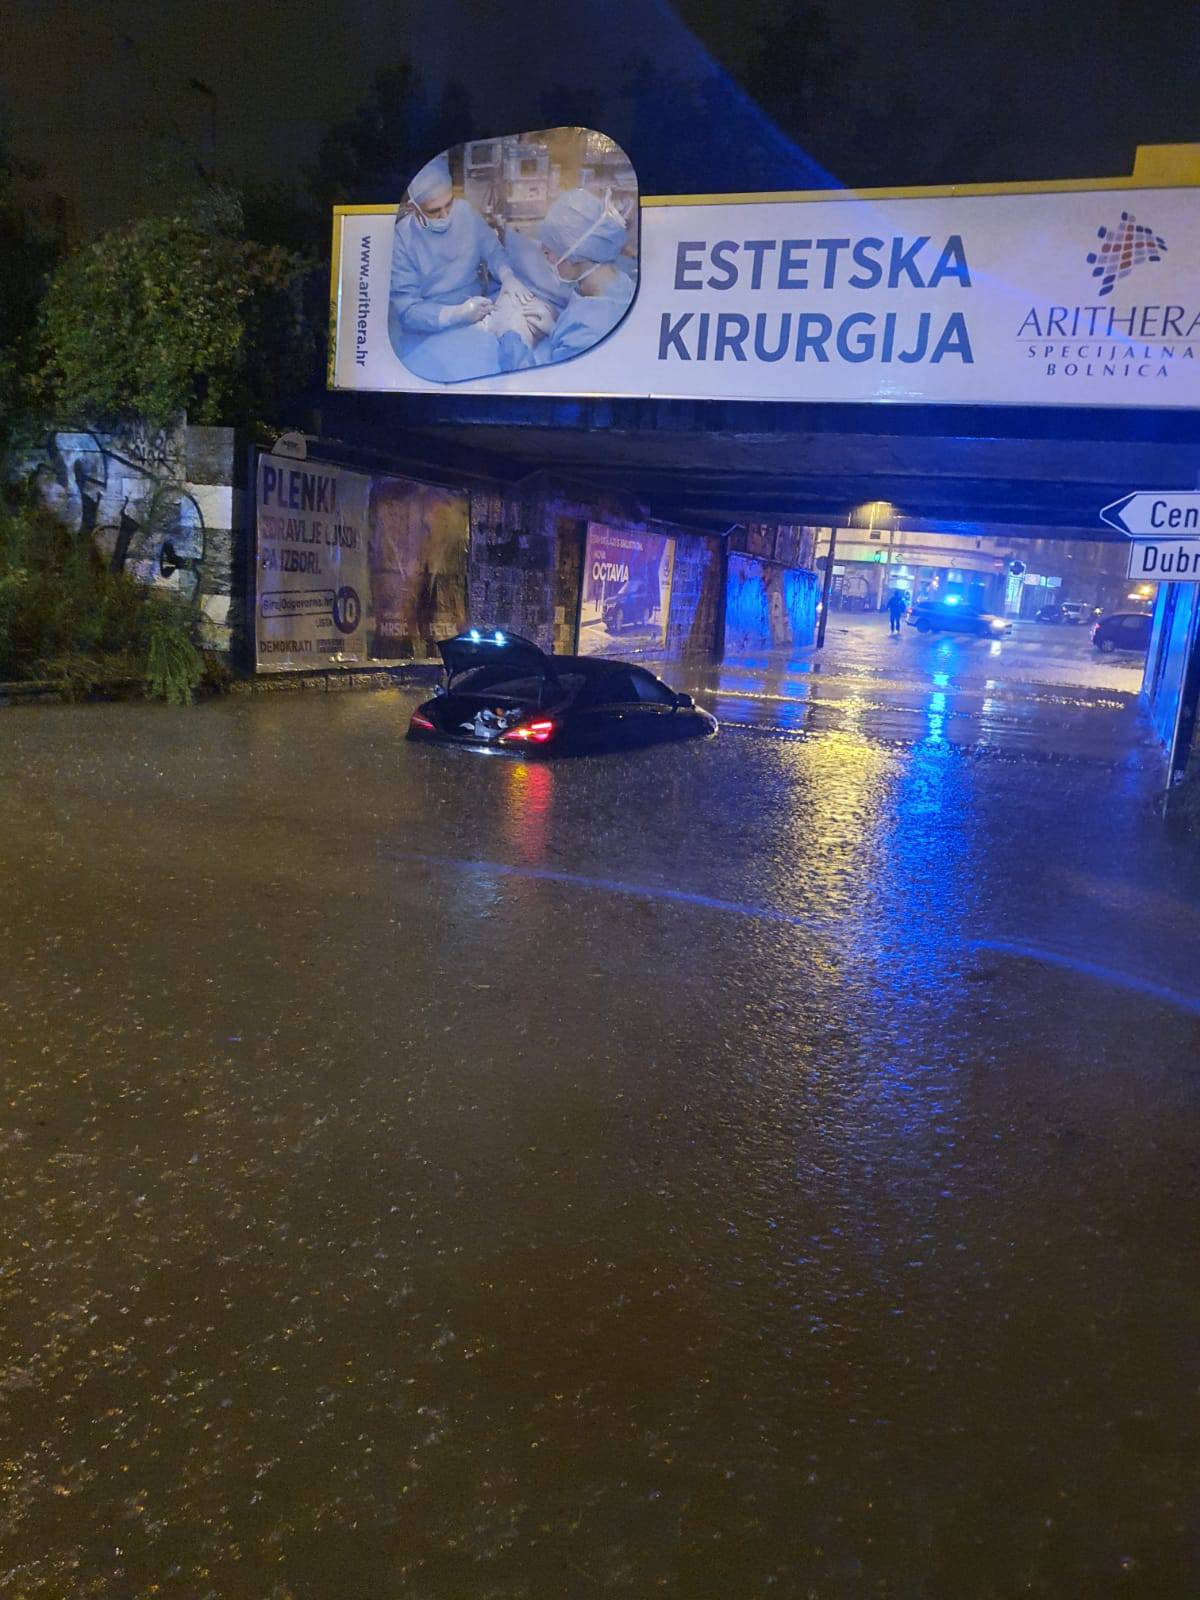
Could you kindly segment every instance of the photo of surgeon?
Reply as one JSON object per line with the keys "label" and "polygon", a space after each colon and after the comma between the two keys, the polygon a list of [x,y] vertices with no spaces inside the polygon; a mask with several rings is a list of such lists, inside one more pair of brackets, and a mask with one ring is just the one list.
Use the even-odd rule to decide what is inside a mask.
{"label": "photo of surgeon", "polygon": [[544,256],[557,278],[569,289],[569,297],[552,326],[540,340],[523,340],[519,331],[503,331],[500,340],[500,365],[506,371],[566,360],[591,348],[617,325],[631,305],[635,288],[634,280],[616,264],[626,243],[627,223],[607,194],[603,199],[584,189],[574,189],[556,198],[538,231]]}
{"label": "photo of surgeon", "polygon": [[583,353],[612,331],[631,306],[637,284],[637,186],[627,158],[608,137],[582,129],[554,129],[459,146],[430,161],[411,181],[395,225],[389,299],[389,337],[397,356],[412,373],[432,382],[449,383],[561,362]]}

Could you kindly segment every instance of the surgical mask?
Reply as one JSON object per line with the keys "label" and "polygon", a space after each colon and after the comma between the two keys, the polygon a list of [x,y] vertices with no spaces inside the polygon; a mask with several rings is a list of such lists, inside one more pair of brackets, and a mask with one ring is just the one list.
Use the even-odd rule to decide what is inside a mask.
{"label": "surgical mask", "polygon": [[564,278],[559,270],[563,261],[578,255],[581,245],[596,232],[602,223],[607,220],[616,219],[624,224],[626,220],[622,212],[612,201],[611,190],[605,192],[602,211],[595,220],[573,244],[570,249],[550,264],[557,279],[569,287],[574,287],[607,263],[597,262],[586,271],[573,280]]}
{"label": "surgical mask", "polygon": [[569,253],[550,263],[553,272],[556,279],[567,288],[575,288],[606,263],[596,263],[573,279],[565,278],[560,271],[561,263],[571,257]]}
{"label": "surgical mask", "polygon": [[425,228],[435,233],[445,233],[451,225],[451,215],[449,211],[445,217],[436,219],[430,218],[420,207],[414,203],[414,208],[422,223]]}

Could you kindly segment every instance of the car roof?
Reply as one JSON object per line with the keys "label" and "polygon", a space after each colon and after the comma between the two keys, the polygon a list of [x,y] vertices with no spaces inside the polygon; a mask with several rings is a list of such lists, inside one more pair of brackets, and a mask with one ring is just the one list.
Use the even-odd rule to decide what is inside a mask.
{"label": "car roof", "polygon": [[552,655],[550,659],[559,673],[577,673],[589,678],[598,677],[610,672],[634,670],[645,672],[654,675],[649,667],[616,659],[604,657]]}
{"label": "car roof", "polygon": [[[562,655],[544,652],[545,660],[550,664],[557,675],[568,674],[577,674],[587,678],[597,678],[611,673],[623,671],[638,671],[654,676],[650,666],[607,657],[571,655]],[[478,665],[506,665],[501,660],[490,663],[482,662]],[[517,663],[514,670],[520,670],[521,663]]]}

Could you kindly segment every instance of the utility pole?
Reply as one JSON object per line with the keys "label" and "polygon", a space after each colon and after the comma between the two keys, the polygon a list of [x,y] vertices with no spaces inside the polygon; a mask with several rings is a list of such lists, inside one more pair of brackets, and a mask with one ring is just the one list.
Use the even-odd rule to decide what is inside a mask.
{"label": "utility pole", "polygon": [[826,560],[820,613],[818,619],[816,642],[816,648],[824,647],[837,538],[837,528],[833,526],[830,530],[830,542]]}

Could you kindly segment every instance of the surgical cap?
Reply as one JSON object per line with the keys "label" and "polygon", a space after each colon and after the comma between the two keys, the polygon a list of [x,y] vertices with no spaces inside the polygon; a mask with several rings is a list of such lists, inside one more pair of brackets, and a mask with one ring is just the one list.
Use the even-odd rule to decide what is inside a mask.
{"label": "surgical cap", "polygon": [[440,195],[446,195],[452,192],[452,179],[448,160],[445,155],[440,155],[429,162],[417,173],[408,186],[408,197],[413,203],[420,205]]}
{"label": "surgical cap", "polygon": [[559,259],[571,257],[597,262],[609,262],[619,254],[626,241],[626,223],[621,215],[592,192],[578,188],[564,192],[554,201],[541,225],[540,237],[544,245]]}

